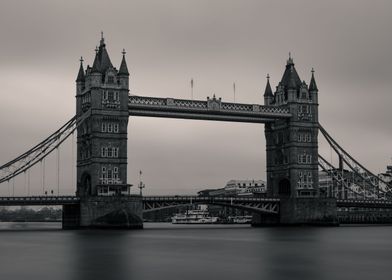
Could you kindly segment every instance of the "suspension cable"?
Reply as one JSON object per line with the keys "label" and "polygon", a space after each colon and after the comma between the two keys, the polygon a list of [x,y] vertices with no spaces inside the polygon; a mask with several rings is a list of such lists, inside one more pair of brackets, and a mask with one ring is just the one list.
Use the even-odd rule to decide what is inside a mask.
{"label": "suspension cable", "polygon": [[358,195],[363,196],[363,194],[351,189],[347,181],[344,179],[343,174],[338,171],[336,172],[337,169],[323,157],[320,154],[319,156],[319,165],[322,169],[325,172],[330,176],[331,180],[331,186],[332,184],[332,179],[334,179],[341,184],[342,187]]}
{"label": "suspension cable", "polygon": [[61,148],[57,147],[57,195],[59,195],[60,189],[60,149]]}
{"label": "suspension cable", "polygon": [[73,183],[74,181],[74,164],[75,160],[74,162],[75,157],[74,152],[74,143],[75,139],[74,130],[72,133],[71,146],[72,144],[71,149],[72,149],[71,156],[71,179]]}
{"label": "suspension cable", "polygon": [[[327,132],[319,123],[319,128],[328,143],[334,150],[339,156],[339,160],[341,160],[345,163],[361,178],[369,184],[367,188],[368,193],[372,193],[373,195],[377,195],[381,194],[390,196],[392,188],[389,184],[371,172],[356,160],[341,147]],[[379,183],[380,182],[384,183],[387,190],[387,192],[380,188]],[[366,185],[364,182],[363,186],[366,190]],[[369,188],[373,186],[373,189]]]}
{"label": "suspension cable", "polygon": [[26,152],[16,158],[5,164],[0,167],[0,173],[5,175],[0,175],[0,183],[4,182],[16,176],[40,162],[65,141],[90,115],[90,111],[87,111],[80,116],[75,116],[58,130],[46,139]]}

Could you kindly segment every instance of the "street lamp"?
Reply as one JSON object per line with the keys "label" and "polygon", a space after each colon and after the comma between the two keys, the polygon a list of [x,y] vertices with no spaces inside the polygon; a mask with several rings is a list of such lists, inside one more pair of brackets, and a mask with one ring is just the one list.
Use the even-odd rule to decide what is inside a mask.
{"label": "street lamp", "polygon": [[140,169],[139,174],[139,183],[138,187],[140,190],[140,196],[142,196],[142,189],[145,188],[145,184],[143,183],[141,179],[142,172]]}

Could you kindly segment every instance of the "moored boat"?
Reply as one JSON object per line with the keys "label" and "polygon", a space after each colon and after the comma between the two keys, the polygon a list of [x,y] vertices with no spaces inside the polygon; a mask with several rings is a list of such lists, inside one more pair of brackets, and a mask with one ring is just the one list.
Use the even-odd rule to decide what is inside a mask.
{"label": "moored boat", "polygon": [[208,210],[200,208],[193,210],[186,210],[186,212],[181,214],[177,214],[172,217],[172,223],[175,224],[210,224],[217,223],[218,221],[218,217],[216,217],[210,216]]}

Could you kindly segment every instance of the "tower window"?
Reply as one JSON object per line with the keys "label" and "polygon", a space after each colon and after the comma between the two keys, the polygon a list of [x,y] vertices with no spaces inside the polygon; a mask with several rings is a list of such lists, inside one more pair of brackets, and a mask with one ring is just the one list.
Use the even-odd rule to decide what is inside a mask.
{"label": "tower window", "polygon": [[114,92],[112,91],[108,91],[108,99],[109,101],[113,101],[114,99]]}
{"label": "tower window", "polygon": [[120,149],[116,148],[113,148],[113,157],[117,158],[118,156],[118,150]]}
{"label": "tower window", "polygon": [[108,83],[113,84],[114,82],[114,77],[112,76],[108,76]]}
{"label": "tower window", "polygon": [[119,132],[119,125],[120,124],[116,123],[114,125],[114,132],[117,133]]}
{"label": "tower window", "polygon": [[101,150],[101,155],[102,157],[106,157],[107,155],[108,150],[107,149],[106,147],[102,147]]}

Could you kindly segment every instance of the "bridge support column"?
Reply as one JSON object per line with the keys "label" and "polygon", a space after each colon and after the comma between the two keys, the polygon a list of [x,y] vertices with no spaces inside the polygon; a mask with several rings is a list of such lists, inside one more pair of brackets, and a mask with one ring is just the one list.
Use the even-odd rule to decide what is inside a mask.
{"label": "bridge support column", "polygon": [[65,229],[76,229],[80,227],[80,204],[73,204],[69,205],[63,205],[62,222],[62,228]]}
{"label": "bridge support column", "polygon": [[63,229],[93,228],[122,229],[139,229],[143,228],[142,211],[142,198],[139,196],[115,196],[109,197],[97,196],[95,197],[88,197],[82,198],[80,204],[63,206]]}
{"label": "bridge support column", "polygon": [[101,228],[114,228],[135,229],[139,229],[143,228],[142,211],[142,200],[140,196],[124,197],[98,197],[87,197],[82,200],[80,206],[80,227]]}
{"label": "bridge support column", "polygon": [[280,224],[279,221],[279,216],[277,215],[273,215],[257,214],[253,214],[251,223],[252,227],[262,227],[277,226]]}
{"label": "bridge support column", "polygon": [[281,199],[280,206],[280,212],[279,223],[282,225],[305,225],[336,226],[338,225],[336,199],[332,198],[288,198],[286,199]]}
{"label": "bridge support column", "polygon": [[339,224],[337,213],[336,199],[332,198],[281,198],[279,215],[253,214],[252,226],[256,227],[271,226],[296,226],[300,225],[323,226],[338,226]]}

